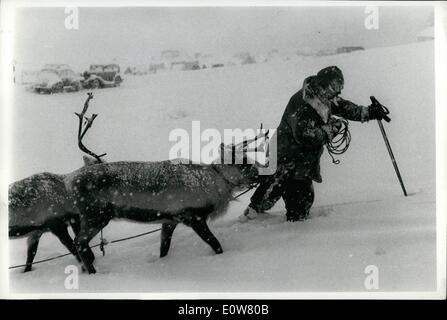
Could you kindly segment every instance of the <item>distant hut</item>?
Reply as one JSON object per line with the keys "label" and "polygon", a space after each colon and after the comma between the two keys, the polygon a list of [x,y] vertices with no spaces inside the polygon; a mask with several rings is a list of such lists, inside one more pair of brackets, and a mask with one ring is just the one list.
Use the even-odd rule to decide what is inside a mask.
{"label": "distant hut", "polygon": [[248,52],[240,52],[235,54],[234,54],[232,58],[231,59],[232,64],[239,65],[251,64],[256,63],[256,61],[254,57]]}
{"label": "distant hut", "polygon": [[338,54],[345,53],[349,53],[355,51],[360,51],[365,50],[364,47],[360,46],[345,46],[337,48],[336,53]]}
{"label": "distant hut", "polygon": [[176,71],[195,70],[200,68],[197,60],[192,58],[187,54],[178,50],[165,50],[161,52],[161,60],[165,61],[165,63],[168,67],[166,68],[171,71]]}
{"label": "distant hut", "polygon": [[283,60],[283,56],[282,58],[280,54],[278,49],[272,49],[269,53],[268,51],[267,57],[265,59],[266,62],[275,62]]}
{"label": "distant hut", "polygon": [[129,66],[125,69],[124,74],[129,75],[127,74],[132,74],[133,72],[133,68],[132,68]]}
{"label": "distant hut", "polygon": [[227,65],[227,60],[224,56],[211,54],[202,54],[198,59],[198,63],[201,69],[214,68],[223,67]]}

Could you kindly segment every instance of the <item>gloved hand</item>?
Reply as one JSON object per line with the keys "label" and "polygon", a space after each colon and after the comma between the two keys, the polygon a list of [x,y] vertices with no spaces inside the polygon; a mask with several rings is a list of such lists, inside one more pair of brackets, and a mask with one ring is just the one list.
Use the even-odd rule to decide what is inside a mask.
{"label": "gloved hand", "polygon": [[388,117],[389,118],[383,109],[380,105],[372,104],[368,107],[369,113],[369,120],[375,120],[373,119],[382,120],[386,117]]}
{"label": "gloved hand", "polygon": [[343,124],[340,118],[331,117],[328,122],[329,125],[331,125],[335,134],[336,135],[341,129]]}
{"label": "gloved hand", "polygon": [[335,137],[341,129],[343,124],[341,120],[337,118],[333,117],[331,117],[328,122],[328,123],[322,126],[323,131],[325,132],[327,137],[328,141],[332,141],[333,137]]}

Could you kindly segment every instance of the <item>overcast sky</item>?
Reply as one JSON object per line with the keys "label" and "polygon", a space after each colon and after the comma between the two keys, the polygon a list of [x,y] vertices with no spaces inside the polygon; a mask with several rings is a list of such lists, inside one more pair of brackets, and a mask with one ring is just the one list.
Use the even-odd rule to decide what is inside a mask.
{"label": "overcast sky", "polygon": [[156,55],[163,49],[180,49],[192,54],[196,52],[213,53],[221,52],[228,54],[240,51],[249,51],[253,53],[267,52],[274,48],[281,50],[294,50],[306,48],[325,49],[348,45],[358,45],[366,47],[391,46],[415,41],[417,32],[428,26],[432,12],[432,7],[379,7],[379,30],[367,30],[364,25],[366,16],[364,7],[318,7],[196,8],[79,8],[79,30],[66,30],[64,23],[66,16],[63,8],[22,8],[17,11],[16,26],[15,57],[18,63],[28,66],[38,67],[46,63],[69,63],[78,71],[85,69],[90,63],[106,63],[115,59],[125,67],[129,64],[148,63],[151,55]]}

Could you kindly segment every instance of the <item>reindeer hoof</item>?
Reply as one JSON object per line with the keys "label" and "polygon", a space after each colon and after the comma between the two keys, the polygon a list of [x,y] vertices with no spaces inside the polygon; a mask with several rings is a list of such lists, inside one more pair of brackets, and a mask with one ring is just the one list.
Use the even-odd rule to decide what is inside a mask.
{"label": "reindeer hoof", "polygon": [[87,268],[88,274],[94,274],[96,273],[96,269],[91,265]]}
{"label": "reindeer hoof", "polygon": [[32,271],[32,266],[26,266],[23,271],[23,273],[29,272]]}

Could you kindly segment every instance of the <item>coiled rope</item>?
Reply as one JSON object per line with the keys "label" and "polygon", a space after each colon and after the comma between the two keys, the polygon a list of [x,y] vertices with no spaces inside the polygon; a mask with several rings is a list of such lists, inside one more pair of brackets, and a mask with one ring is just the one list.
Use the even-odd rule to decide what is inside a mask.
{"label": "coiled rope", "polygon": [[334,155],[339,155],[345,153],[349,147],[351,140],[351,134],[348,127],[349,123],[348,120],[340,119],[342,124],[341,128],[335,137],[329,142],[326,145],[328,152],[331,157],[334,164],[339,164],[340,160],[334,158]]}

